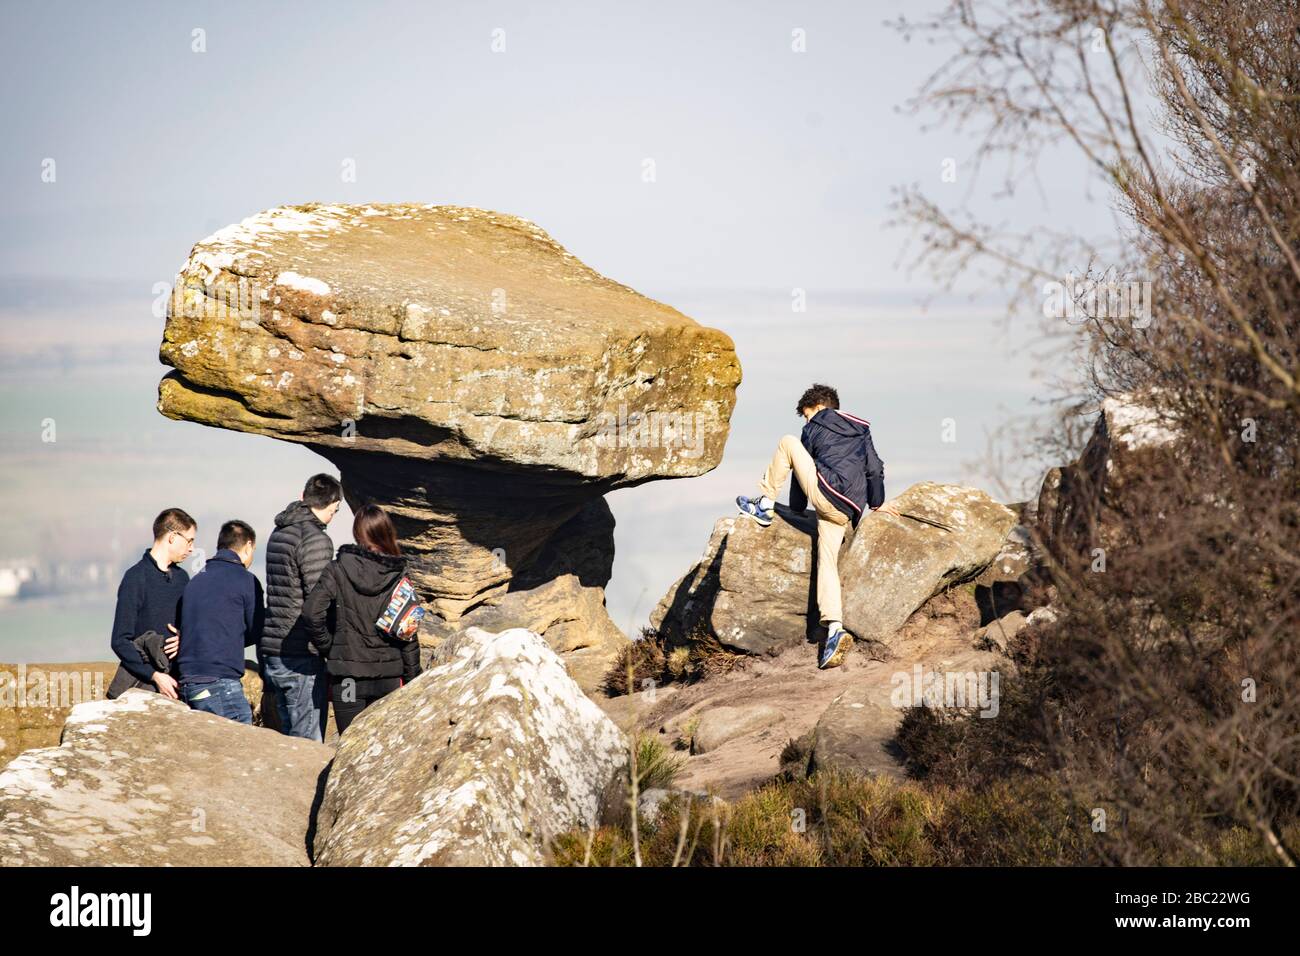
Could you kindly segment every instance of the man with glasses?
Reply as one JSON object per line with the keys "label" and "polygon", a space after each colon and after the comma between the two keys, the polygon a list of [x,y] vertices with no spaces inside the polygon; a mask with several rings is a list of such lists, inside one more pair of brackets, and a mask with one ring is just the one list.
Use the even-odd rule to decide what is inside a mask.
{"label": "man with glasses", "polygon": [[174,659],[179,649],[179,634],[177,627],[181,595],[190,579],[188,573],[179,564],[191,554],[197,530],[196,522],[184,510],[170,507],[159,514],[153,524],[154,545],[124,575],[118,590],[111,645],[125,670],[143,686],[151,685],[167,698],[178,699],[178,685],[174,676],[157,668],[142,651],[137,639],[151,632],[162,638],[162,649],[168,659]]}

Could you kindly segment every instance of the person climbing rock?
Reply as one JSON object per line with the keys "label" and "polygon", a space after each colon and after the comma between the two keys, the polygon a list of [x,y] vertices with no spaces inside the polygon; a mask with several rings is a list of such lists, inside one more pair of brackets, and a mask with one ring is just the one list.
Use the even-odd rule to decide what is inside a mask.
{"label": "person climbing rock", "polygon": [[841,588],[838,571],[838,554],[848,526],[856,527],[866,510],[897,514],[891,507],[884,507],[884,464],[874,448],[868,421],[839,410],[839,395],[833,387],[815,383],[801,395],[795,411],[806,420],[800,437],[783,436],[759,484],[759,495],[753,498],[742,495],[736,498],[741,513],[767,528],[775,516],[775,499],[793,471],[789,506],[796,512],[804,511],[810,501],[817,515],[817,556],[816,595],[820,622],[828,631],[817,662],[822,669],[840,666],[854,640],[842,625]]}

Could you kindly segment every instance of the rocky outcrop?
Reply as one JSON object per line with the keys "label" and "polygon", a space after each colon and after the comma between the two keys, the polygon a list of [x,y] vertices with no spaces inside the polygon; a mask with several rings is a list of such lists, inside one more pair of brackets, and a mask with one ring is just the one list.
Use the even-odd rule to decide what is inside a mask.
{"label": "rocky outcrop", "polygon": [[665,629],[675,643],[686,643],[702,632],[713,633],[723,645],[751,654],[772,654],[806,640],[818,621],[810,603],[813,594],[810,570],[815,559],[815,518],[812,512],[799,514],[780,504],[775,521],[766,529],[747,519],[730,517],[718,520],[702,559],[670,589],[651,616],[651,626]]}
{"label": "rocky outcrop", "polygon": [[449,622],[484,601],[507,594],[513,579],[527,572],[556,532],[607,491],[654,479],[702,475],[719,464],[741,373],[730,338],[589,269],[531,222],[482,210],[417,204],[309,205],[273,208],[222,230],[195,245],[176,282],[159,357],[175,369],[159,385],[159,410],[167,416],[304,443],[338,465],[349,504],[376,501],[393,513],[416,580]]}
{"label": "rocky outcrop", "polygon": [[574,828],[597,825],[627,760],[625,737],[567,674],[559,658],[538,635],[520,628],[496,634],[469,627],[443,646],[448,659],[365,711],[342,737],[320,813],[315,842],[316,865],[524,865],[545,863],[550,837]]}
{"label": "rocky outcrop", "polygon": [[759,729],[780,723],[783,719],[783,713],[775,707],[762,704],[744,706],[722,706],[704,711],[696,720],[691,741],[691,752],[695,754],[705,753],[716,749],[728,741]]}
{"label": "rocky outcrop", "polygon": [[840,575],[844,585],[844,625],[852,634],[866,640],[888,644],[914,611],[939,592],[977,577],[997,557],[1016,522],[1016,514],[980,490],[925,482],[912,486],[890,502],[896,510],[940,521],[950,526],[952,531],[936,528],[911,519],[878,512],[861,522],[852,545],[840,559]]}
{"label": "rocky outcrop", "polygon": [[420,639],[438,655],[442,644],[470,626],[497,632],[519,627],[539,633],[561,658],[571,676],[588,694],[596,694],[605,676],[629,640],[608,616],[604,602],[604,589],[610,577],[613,560],[613,516],[603,497],[590,502],[551,537],[532,566],[513,578],[506,594],[495,596],[452,623],[434,616],[425,628]]}
{"label": "rocky outcrop", "polygon": [[908,669],[895,670],[888,680],[857,681],[835,698],[818,719],[814,728],[786,751],[783,769],[802,776],[826,769],[872,776],[903,776],[901,756],[894,739],[905,708],[922,705],[978,713],[990,718],[998,714],[1002,677],[1014,672],[1014,666],[1002,655],[973,649],[965,639],[942,644],[938,653],[930,651]]}
{"label": "rocky outcrop", "polygon": [[1060,565],[1076,569],[1093,561],[1093,549],[1100,548],[1110,551],[1122,546],[1127,536],[1125,515],[1128,508],[1144,506],[1134,500],[1143,483],[1169,467],[1185,467],[1178,462],[1179,434],[1173,424],[1163,421],[1136,396],[1117,396],[1103,400],[1092,432],[1077,461],[1049,470],[1042,483],[1036,505],[1035,536],[1038,547]]}
{"label": "rocky outcrop", "polygon": [[67,718],[60,746],[26,751],[0,772],[0,866],[24,865],[279,866],[307,865],[312,814],[332,751],[323,745],[201,713],[148,691],[134,690],[113,701],[102,700],[76,705]]}
{"label": "rocky outcrop", "polygon": [[[774,654],[816,638],[815,571],[815,517],[811,511],[799,515],[778,504],[776,520],[767,529],[745,519],[719,519],[702,559],[668,591],[651,617],[651,625],[662,630],[672,642],[687,643],[702,633],[710,633],[726,646],[753,654]],[[839,561],[846,628],[867,640],[888,643],[915,610],[937,593],[978,576],[1002,552],[1017,519],[1013,512],[978,490],[925,482],[911,487],[891,502],[900,510],[938,519],[954,528],[951,532],[877,512],[868,516],[846,534]]]}

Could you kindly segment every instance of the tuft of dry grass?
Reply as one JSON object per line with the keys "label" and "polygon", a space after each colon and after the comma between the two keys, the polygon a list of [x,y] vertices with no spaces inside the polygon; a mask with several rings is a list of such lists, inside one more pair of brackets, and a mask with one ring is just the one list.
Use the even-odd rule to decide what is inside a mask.
{"label": "tuft of dry grass", "polygon": [[605,676],[603,690],[610,696],[621,696],[641,690],[648,686],[663,686],[670,683],[690,683],[723,673],[744,665],[748,656],[726,649],[712,633],[704,629],[694,633],[687,644],[673,644],[659,631],[646,626],[638,638],[625,647]]}
{"label": "tuft of dry grass", "polygon": [[[1171,866],[1210,862],[1220,865],[1269,865],[1278,862],[1253,833],[1237,825],[1216,830],[1211,824],[1187,836],[1196,846],[1158,842],[1153,834],[1095,831],[1092,808],[1071,802],[1064,789],[1046,777],[1024,777],[975,790],[825,771],[804,779],[779,778],[730,805],[678,793],[666,800],[654,824],[639,821],[638,836],[643,866],[1026,866],[1093,865],[1108,862],[1112,852],[1108,845],[1119,840],[1147,840],[1146,855]],[[552,847],[556,865],[633,866],[633,841],[627,825],[561,835]],[[1289,841],[1300,835],[1295,824],[1284,832]]]}
{"label": "tuft of dry grass", "polygon": [[671,787],[685,765],[685,758],[671,753],[667,747],[655,736],[650,734],[639,734],[636,739],[634,745],[637,751],[635,763],[638,780],[638,791],[642,792],[652,789],[666,789]]}

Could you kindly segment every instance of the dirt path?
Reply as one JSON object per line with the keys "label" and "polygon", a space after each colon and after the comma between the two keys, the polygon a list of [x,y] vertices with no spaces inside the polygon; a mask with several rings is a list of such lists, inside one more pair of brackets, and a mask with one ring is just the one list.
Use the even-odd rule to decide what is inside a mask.
{"label": "dirt path", "polygon": [[[677,752],[687,760],[674,786],[686,789],[711,792],[730,801],[770,779],[779,772],[779,757],[787,742],[810,731],[834,698],[852,686],[869,685],[871,696],[887,703],[896,672],[910,672],[917,662],[926,667],[942,667],[944,661],[971,652],[971,622],[950,617],[912,621],[888,661],[873,660],[859,647],[855,647],[843,667],[828,671],[817,670],[815,645],[791,649],[775,657],[754,660],[742,669],[689,685],[675,685],[599,702],[624,729],[636,728],[658,734],[667,747],[688,743],[693,721],[714,708],[768,706],[780,712],[781,718],[774,723],[729,739],[710,752],[692,755],[684,748]],[[882,740],[892,735],[894,725],[881,727]]]}

